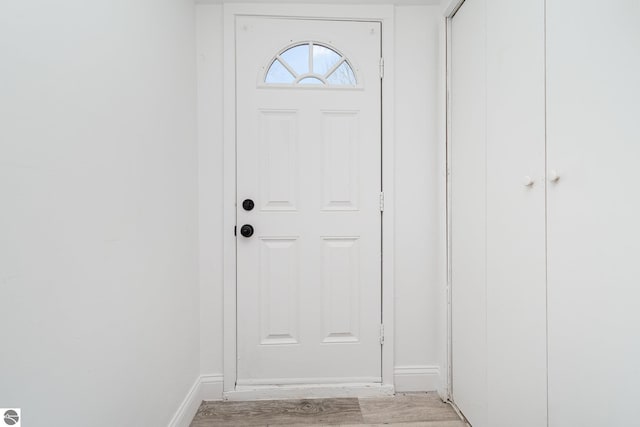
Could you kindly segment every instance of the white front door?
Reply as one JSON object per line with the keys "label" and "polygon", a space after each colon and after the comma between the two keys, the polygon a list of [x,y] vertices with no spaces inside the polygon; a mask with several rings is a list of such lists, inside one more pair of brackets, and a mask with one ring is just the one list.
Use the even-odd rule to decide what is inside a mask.
{"label": "white front door", "polygon": [[379,69],[381,50],[380,23],[362,22],[238,17],[236,23],[237,172],[237,385],[345,383],[381,383],[381,351],[380,334],[381,312],[381,85]]}

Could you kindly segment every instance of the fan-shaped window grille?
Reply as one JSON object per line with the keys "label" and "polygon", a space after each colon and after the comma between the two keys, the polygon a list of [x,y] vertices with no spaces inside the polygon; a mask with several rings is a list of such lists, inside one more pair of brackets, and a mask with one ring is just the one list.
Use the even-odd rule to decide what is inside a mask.
{"label": "fan-shaped window grille", "polygon": [[343,86],[355,87],[357,83],[354,71],[347,58],[332,48],[322,44],[313,42],[305,42],[286,49],[277,55],[271,62],[265,76],[265,84],[288,85]]}

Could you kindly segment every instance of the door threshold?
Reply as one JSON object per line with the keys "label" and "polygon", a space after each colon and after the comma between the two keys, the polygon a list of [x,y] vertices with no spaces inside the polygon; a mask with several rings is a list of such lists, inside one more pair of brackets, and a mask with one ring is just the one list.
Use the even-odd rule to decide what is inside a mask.
{"label": "door threshold", "polygon": [[224,392],[223,396],[224,400],[235,401],[266,400],[299,399],[304,398],[335,398],[356,397],[356,398],[394,396],[394,386],[390,384],[372,383],[339,383],[337,384],[300,384],[278,385],[254,385],[236,386],[236,390]]}

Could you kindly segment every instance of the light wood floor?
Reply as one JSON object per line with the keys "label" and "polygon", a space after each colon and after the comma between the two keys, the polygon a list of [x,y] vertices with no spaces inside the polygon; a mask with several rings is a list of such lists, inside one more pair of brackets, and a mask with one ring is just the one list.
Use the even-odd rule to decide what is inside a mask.
{"label": "light wood floor", "polygon": [[360,426],[398,425],[403,426],[446,427],[466,427],[449,404],[443,403],[435,393],[411,393],[409,394],[399,394],[393,397],[369,398],[343,398],[319,399],[278,400],[243,402],[203,402],[190,426],[192,427],[229,426],[325,425]]}

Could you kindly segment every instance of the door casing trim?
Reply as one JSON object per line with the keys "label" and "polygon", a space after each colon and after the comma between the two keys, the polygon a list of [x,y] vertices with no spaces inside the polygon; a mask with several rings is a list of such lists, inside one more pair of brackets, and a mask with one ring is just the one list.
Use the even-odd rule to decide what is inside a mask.
{"label": "door casing trim", "polygon": [[223,389],[226,394],[236,391],[237,361],[236,238],[234,234],[236,219],[236,100],[235,20],[239,16],[280,17],[287,18],[366,21],[380,22],[382,27],[382,54],[384,58],[384,77],[382,81],[382,189],[386,203],[382,215],[382,318],[385,334],[382,350],[382,386],[385,392],[394,388],[394,260],[395,183],[394,134],[395,101],[394,92],[394,5],[362,5],[258,4],[248,3],[244,4],[224,4],[223,17],[224,80],[223,155],[223,298],[223,370],[224,376]]}
{"label": "door casing trim", "polygon": [[447,323],[446,363],[445,370],[446,374],[445,389],[442,393],[460,416],[464,419],[464,417],[457,407],[453,399],[453,366],[452,321],[452,281],[451,222],[451,186],[450,177],[451,155],[451,104],[450,95],[452,83],[451,79],[452,19],[466,0],[448,0],[444,5],[442,12],[444,27],[445,58],[444,62],[445,70],[445,86],[446,96],[444,108],[445,112],[445,125],[446,167],[446,203],[446,272],[447,294],[447,307],[446,311]]}

